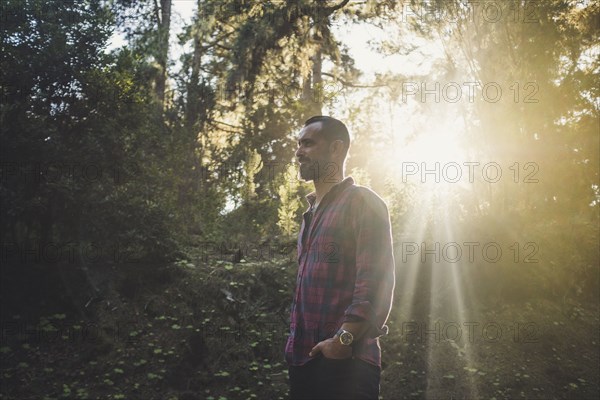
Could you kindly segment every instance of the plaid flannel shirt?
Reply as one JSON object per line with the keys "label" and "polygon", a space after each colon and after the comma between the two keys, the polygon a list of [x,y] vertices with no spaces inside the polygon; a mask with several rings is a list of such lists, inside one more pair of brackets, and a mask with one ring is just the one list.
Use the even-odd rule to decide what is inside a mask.
{"label": "plaid flannel shirt", "polygon": [[[291,309],[290,332],[285,350],[285,358],[289,365],[302,365],[311,359],[308,354],[314,345],[323,340],[333,337],[344,322],[368,321],[369,329],[353,346],[353,356],[380,367],[381,363],[381,351],[378,337],[387,333],[388,328],[385,324],[390,313],[395,282],[395,271],[390,220],[387,207],[382,199],[368,188],[355,185],[353,178],[349,177],[334,186],[324,197],[311,219],[309,210],[304,213],[298,241],[298,271],[295,294]],[[306,196],[311,208],[316,198],[315,193]]]}

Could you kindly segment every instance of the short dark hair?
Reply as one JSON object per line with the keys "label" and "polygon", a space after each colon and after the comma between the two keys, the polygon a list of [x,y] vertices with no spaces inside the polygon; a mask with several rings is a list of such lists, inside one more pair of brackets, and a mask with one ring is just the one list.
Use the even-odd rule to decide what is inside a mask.
{"label": "short dark hair", "polygon": [[339,120],[332,117],[318,115],[320,116],[314,116],[305,121],[304,126],[305,127],[313,123],[318,122],[322,122],[322,127],[319,133],[329,142],[336,140],[341,140],[344,144],[346,149],[348,149],[350,144],[350,139],[348,130],[344,123]]}

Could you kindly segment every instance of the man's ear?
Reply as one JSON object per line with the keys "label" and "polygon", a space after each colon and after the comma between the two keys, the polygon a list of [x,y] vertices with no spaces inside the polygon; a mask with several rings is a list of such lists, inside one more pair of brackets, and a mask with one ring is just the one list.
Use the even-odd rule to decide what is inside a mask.
{"label": "man's ear", "polygon": [[330,151],[334,154],[341,156],[344,154],[344,143],[343,141],[338,139],[339,140],[335,140],[330,143]]}

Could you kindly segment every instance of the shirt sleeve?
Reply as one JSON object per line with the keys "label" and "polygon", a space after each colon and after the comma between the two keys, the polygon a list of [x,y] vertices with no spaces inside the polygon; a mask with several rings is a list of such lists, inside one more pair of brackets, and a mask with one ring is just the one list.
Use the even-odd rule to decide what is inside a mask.
{"label": "shirt sleeve", "polygon": [[374,338],[388,333],[388,328],[385,324],[391,310],[395,280],[395,269],[390,218],[387,207],[383,200],[373,192],[365,188],[361,188],[352,208],[352,222],[356,247],[356,277],[352,303],[345,311],[343,322],[353,322],[359,320],[367,320],[371,325],[364,336]]}

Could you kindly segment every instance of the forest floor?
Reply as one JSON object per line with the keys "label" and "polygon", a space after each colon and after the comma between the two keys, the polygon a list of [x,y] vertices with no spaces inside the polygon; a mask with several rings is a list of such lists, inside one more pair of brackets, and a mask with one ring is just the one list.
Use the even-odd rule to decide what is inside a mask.
{"label": "forest floor", "polygon": [[[92,279],[98,290],[89,291],[90,276],[79,283],[64,271],[38,267],[20,282],[3,283],[1,388],[0,399],[275,399],[287,399],[287,368],[283,359],[283,348],[287,334],[287,315],[297,268],[294,261],[283,259],[237,263],[221,260],[192,259],[165,266],[139,265],[105,269],[102,281]],[[381,391],[382,399],[595,399],[599,397],[599,319],[597,302],[566,301],[562,298],[532,297],[517,302],[497,301],[456,301],[456,293],[445,292],[444,285],[426,290],[416,287],[401,293],[402,285],[397,285],[394,308],[389,320],[390,334],[381,340],[383,365]],[[41,294],[35,299],[18,291],[26,283]],[[61,298],[53,291],[61,281],[65,286]]]}

